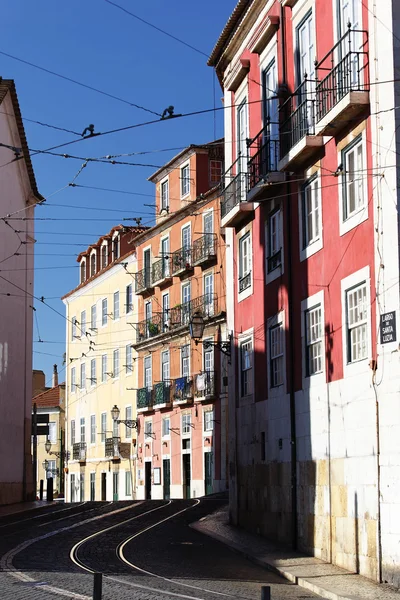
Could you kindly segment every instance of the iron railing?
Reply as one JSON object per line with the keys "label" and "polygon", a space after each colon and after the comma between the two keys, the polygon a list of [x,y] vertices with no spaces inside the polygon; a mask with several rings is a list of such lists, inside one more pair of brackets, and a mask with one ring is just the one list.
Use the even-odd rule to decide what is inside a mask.
{"label": "iron railing", "polygon": [[248,192],[252,189],[264,178],[270,173],[278,170],[278,164],[280,156],[280,142],[276,139],[271,139],[270,134],[270,126],[268,123],[253,139],[248,142],[248,150],[250,157],[248,164]]}
{"label": "iron railing", "polygon": [[196,397],[202,397],[207,398],[215,396],[216,388],[216,375],[214,371],[207,371],[199,373],[195,377],[195,393]]}
{"label": "iron railing", "polygon": [[106,438],[105,441],[105,457],[119,457],[119,452],[121,439],[122,438],[113,436],[114,437]]}
{"label": "iron railing", "polygon": [[250,272],[243,276],[244,277],[239,278],[239,293],[243,292],[243,291],[251,286],[251,270]]}
{"label": "iron railing", "polygon": [[170,267],[170,261],[169,257],[165,256],[153,263],[152,268],[152,284],[154,285],[161,282],[169,277],[171,272]]}
{"label": "iron railing", "polygon": [[193,397],[193,380],[186,376],[187,377],[182,377],[172,380],[172,394],[174,401],[179,402],[191,400]]}
{"label": "iron railing", "polygon": [[[348,30],[329,52],[316,64],[316,121],[318,122],[339,102],[351,91],[369,91],[369,76],[367,44],[367,31],[352,30],[349,23]],[[319,81],[320,71],[329,73]]]}
{"label": "iron railing", "polygon": [[153,313],[151,317],[140,322],[136,326],[136,343],[139,343],[156,336],[162,333],[165,329],[165,319],[163,319],[163,312],[156,312],[158,313]]}
{"label": "iron railing", "polygon": [[196,265],[214,258],[216,255],[216,250],[217,238],[216,234],[208,233],[193,241],[193,245],[192,254],[193,264]]}
{"label": "iron railing", "polygon": [[267,261],[268,273],[272,271],[281,265],[281,249],[275,253],[267,258]]}
{"label": "iron railing", "polygon": [[282,115],[282,123],[280,127],[280,150],[282,159],[305,135],[315,135],[315,84],[305,76],[304,81],[282,105],[279,110]]}
{"label": "iron railing", "polygon": [[242,171],[243,157],[240,155],[223,176],[222,181],[221,217],[223,218],[236,206],[241,202],[246,200],[246,189],[247,173]]}
{"label": "iron railing", "polygon": [[172,267],[171,265],[172,275],[176,275],[192,268],[192,251],[191,247],[183,247],[178,250],[172,253],[171,258]]}
{"label": "iron railing", "polygon": [[144,387],[137,390],[137,409],[141,409],[150,408],[153,406],[153,398],[154,394],[152,388],[151,388]]}
{"label": "iron railing", "polygon": [[151,279],[151,272],[150,268],[144,268],[137,272],[135,276],[136,285],[135,288],[136,293],[141,293],[152,288]]}
{"label": "iron railing", "polygon": [[78,442],[73,444],[73,460],[86,461],[87,446],[85,442]]}
{"label": "iron railing", "polygon": [[155,384],[154,389],[154,399],[153,406],[161,405],[166,404],[171,404],[171,386],[169,381],[163,381]]}

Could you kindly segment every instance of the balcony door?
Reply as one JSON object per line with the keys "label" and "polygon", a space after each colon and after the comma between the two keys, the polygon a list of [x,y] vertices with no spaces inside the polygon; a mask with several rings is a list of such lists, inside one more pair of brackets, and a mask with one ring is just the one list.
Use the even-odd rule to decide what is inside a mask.
{"label": "balcony door", "polygon": [[[364,57],[356,53],[361,51],[363,40],[362,34],[360,31],[362,27],[361,8],[361,0],[338,0],[338,35],[339,39],[344,38],[339,47],[339,61],[343,61],[343,68],[339,74],[344,80],[343,85],[346,93],[349,87],[357,89],[362,81],[358,81],[360,72],[363,68]],[[351,34],[346,35],[349,29],[348,24],[350,23]]]}
{"label": "balcony door", "polygon": [[248,125],[247,120],[247,99],[244,99],[237,109],[237,154],[238,160],[237,173],[232,175],[240,174],[240,177],[238,181],[238,187],[237,192],[240,196],[239,200],[243,202],[246,198],[246,188],[245,181],[246,183],[247,163],[248,160],[247,151]]}
{"label": "balcony door", "polygon": [[150,390],[152,386],[152,367],[151,356],[146,356],[144,359],[144,385],[147,390]]}
{"label": "balcony door", "polygon": [[213,212],[210,211],[204,214],[203,221],[203,230],[205,245],[205,255],[207,256],[213,252]]}
{"label": "balcony door", "polygon": [[209,273],[204,276],[204,309],[205,317],[213,316],[214,310],[213,312],[214,305],[213,307],[214,301],[213,303],[214,297],[214,282],[213,273]]}
{"label": "balcony door", "polygon": [[182,263],[183,261],[182,267],[185,267],[185,264],[191,264],[190,256],[191,240],[191,230],[190,225],[182,227]]}
{"label": "balcony door", "polygon": [[272,172],[277,170],[278,155],[279,155],[277,145],[279,138],[279,105],[277,95],[277,82],[276,63],[274,59],[262,73],[263,97],[263,123],[264,129],[263,134],[261,158],[261,174],[265,175],[269,168]]}
{"label": "balcony door", "polygon": [[298,114],[297,119],[302,130],[300,137],[307,134],[313,126],[313,115],[315,84],[315,67],[314,63],[315,59],[314,34],[314,21],[312,12],[310,12],[297,28],[296,32],[297,50],[297,82],[298,86],[297,101],[297,106]]}
{"label": "balcony door", "polygon": [[168,277],[169,275],[169,239],[168,237],[161,240],[161,256],[163,261],[162,264],[162,277]]}
{"label": "balcony door", "polygon": [[150,287],[151,273],[151,260],[150,249],[148,249],[143,252],[144,274],[144,283],[145,287]]}

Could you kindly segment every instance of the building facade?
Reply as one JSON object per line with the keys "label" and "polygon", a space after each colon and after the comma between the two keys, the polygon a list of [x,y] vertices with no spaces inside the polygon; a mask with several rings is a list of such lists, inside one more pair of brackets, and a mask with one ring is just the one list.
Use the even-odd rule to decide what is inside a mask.
{"label": "building facade", "polygon": [[[0,389],[0,407],[2,416],[0,424],[0,457],[8,457],[0,462],[0,505],[34,499],[31,447],[32,366],[32,314],[34,221],[34,205],[43,200],[38,191],[31,163],[15,86],[12,80],[0,79],[0,161],[3,166],[0,171],[0,259],[3,271],[0,277]],[[12,220],[15,213],[19,217],[26,217],[25,222]]]}
{"label": "building facade", "polygon": [[221,225],[226,231],[227,290],[227,327],[234,332],[235,350],[229,380],[229,436],[230,512],[234,522],[376,580],[400,585],[399,516],[400,469],[399,344],[396,323],[399,318],[399,192],[396,178],[399,144],[397,111],[399,88],[395,75],[399,59],[393,31],[398,31],[399,8],[394,1],[328,0],[239,0],[210,57],[224,91],[226,172],[221,203]]}
{"label": "building facade", "polygon": [[132,399],[137,383],[136,355],[133,346],[135,335],[134,325],[138,312],[137,298],[134,291],[134,279],[136,271],[135,236],[146,228],[117,226],[78,256],[80,284],[63,298],[66,308],[67,338],[66,351],[67,376],[66,381],[66,450],[70,452],[65,483],[65,496],[67,501],[130,499],[134,497],[135,479],[136,429],[118,423],[112,416],[112,409],[115,405],[120,409],[119,419],[136,421],[136,406]]}
{"label": "building facade", "polygon": [[[139,297],[139,317],[136,327],[135,349],[137,354],[138,388],[136,398],[139,427],[137,459],[137,498],[190,498],[226,490],[227,390],[227,356],[214,346],[215,342],[227,340],[228,334],[226,329],[225,244],[220,232],[219,185],[223,164],[223,144],[220,140],[205,146],[190,146],[150,177],[156,188],[156,225],[137,238],[138,271],[136,277],[136,293]],[[196,344],[189,334],[189,324],[194,314],[200,317],[204,325],[203,338]]]}

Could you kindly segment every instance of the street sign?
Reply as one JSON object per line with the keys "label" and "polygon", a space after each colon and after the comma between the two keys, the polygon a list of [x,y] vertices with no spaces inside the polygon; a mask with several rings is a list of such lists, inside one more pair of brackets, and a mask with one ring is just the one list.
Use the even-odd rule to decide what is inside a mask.
{"label": "street sign", "polygon": [[37,414],[36,416],[36,420],[37,424],[41,423],[42,424],[48,424],[49,422],[49,414]]}
{"label": "street sign", "polygon": [[397,337],[396,336],[396,312],[392,311],[380,316],[380,330],[381,344],[391,343],[396,341]]}
{"label": "street sign", "polygon": [[49,426],[47,425],[37,425],[37,434],[38,436],[43,435],[48,436],[49,434]]}

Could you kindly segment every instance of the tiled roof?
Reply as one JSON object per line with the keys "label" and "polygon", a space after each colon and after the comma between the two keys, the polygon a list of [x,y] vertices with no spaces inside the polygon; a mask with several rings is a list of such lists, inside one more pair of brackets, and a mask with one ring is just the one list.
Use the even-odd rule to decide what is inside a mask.
{"label": "tiled roof", "polygon": [[207,63],[210,66],[216,66],[223,51],[227,43],[232,35],[245,12],[248,7],[254,0],[239,0],[227,22],[219,38],[212,51]]}
{"label": "tiled roof", "polygon": [[26,167],[32,191],[35,197],[39,200],[44,200],[43,196],[39,193],[31,161],[26,137],[21,114],[14,81],[2,79],[0,77],[0,106],[8,93],[10,93],[13,106],[19,136],[21,144]]}
{"label": "tiled roof", "polygon": [[122,225],[121,224],[113,227],[110,232],[99,238],[99,240],[91,245],[85,250],[80,253],[77,258],[77,262],[80,262],[81,258],[87,255],[94,249],[100,246],[103,241],[108,238],[111,239],[115,231],[120,231],[130,233],[137,234],[141,233],[147,229],[147,227],[143,226],[138,227]]}
{"label": "tiled roof", "polygon": [[46,407],[47,408],[56,407],[60,406],[60,389],[66,384],[62,383],[45,391],[39,394],[32,399],[32,404],[36,403],[37,408],[42,408]]}

